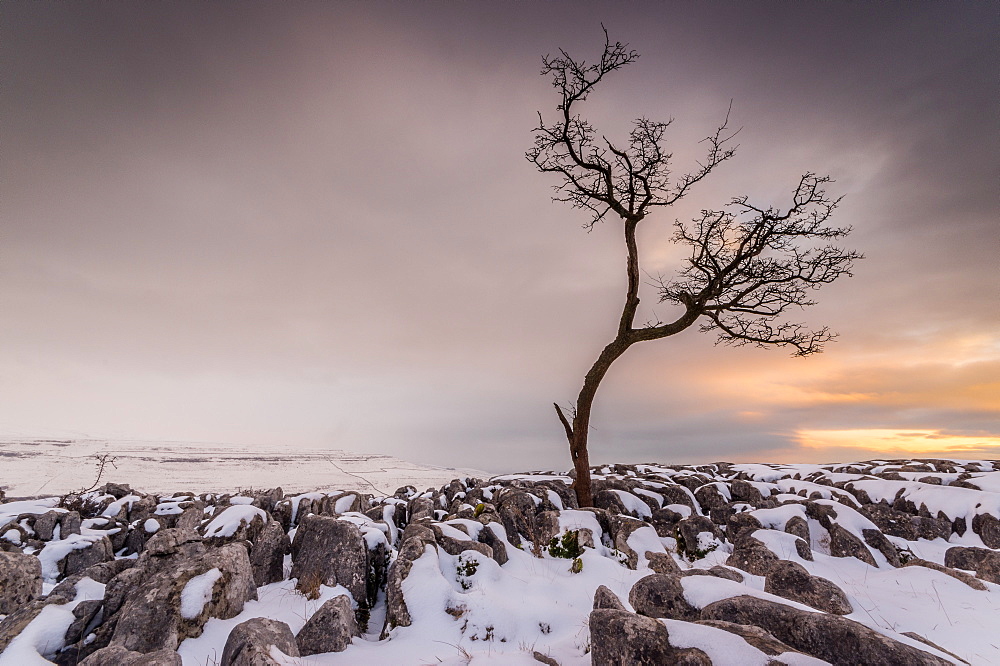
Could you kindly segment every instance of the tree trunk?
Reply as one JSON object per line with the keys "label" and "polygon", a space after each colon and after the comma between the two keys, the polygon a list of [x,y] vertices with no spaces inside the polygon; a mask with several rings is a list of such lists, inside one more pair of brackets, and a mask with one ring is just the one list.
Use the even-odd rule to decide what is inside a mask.
{"label": "tree trunk", "polygon": [[569,425],[558,406],[556,408],[567,432],[571,456],[573,461],[576,478],[574,486],[579,506],[584,507],[593,506],[588,445],[589,426],[593,402],[601,381],[614,361],[622,355],[632,343],[627,340],[617,339],[606,346],[586,376],[583,386],[577,400],[572,426]]}

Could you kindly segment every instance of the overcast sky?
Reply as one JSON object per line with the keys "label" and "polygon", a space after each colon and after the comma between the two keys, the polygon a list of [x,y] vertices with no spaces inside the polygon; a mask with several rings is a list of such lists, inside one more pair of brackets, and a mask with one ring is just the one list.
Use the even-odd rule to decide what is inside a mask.
{"label": "overcast sky", "polygon": [[[551,116],[557,102],[550,82],[539,74],[542,55],[561,47],[584,59],[600,54],[602,27],[640,52],[640,61],[603,82],[583,109],[609,138],[623,135],[634,117],[676,118],[667,138],[677,174],[690,169],[732,100],[732,124],[741,128],[739,153],[679,204],[645,219],[639,235],[644,270],[669,275],[684,255],[668,243],[672,223],[742,194],[763,205],[784,205],[803,171],[831,174],[845,200],[834,221],[856,229],[846,243],[867,255],[852,278],[825,288],[803,319],[842,334],[824,354],[796,360],[785,350],[718,347],[697,331],[635,347],[613,367],[598,396],[591,433],[592,461],[843,460],[905,454],[1000,457],[1000,20],[996,2],[548,3],[478,2],[87,3],[3,2],[0,10],[0,436],[121,437],[336,449],[393,454],[423,463],[502,470],[570,467],[567,448],[551,404],[572,402],[599,349],[613,337],[625,289],[622,231],[612,222],[586,233],[582,213],[551,201],[553,180],[525,160],[538,110]],[[643,294],[642,317],[671,316],[651,289]]]}

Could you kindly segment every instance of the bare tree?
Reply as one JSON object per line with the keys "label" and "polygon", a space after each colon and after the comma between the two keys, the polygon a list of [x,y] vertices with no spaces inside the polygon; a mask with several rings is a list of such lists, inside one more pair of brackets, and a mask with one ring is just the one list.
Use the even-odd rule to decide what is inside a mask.
{"label": "bare tree", "polygon": [[663,148],[664,133],[671,123],[638,118],[624,143],[616,144],[597,132],[576,110],[606,75],[636,61],[638,54],[620,42],[610,43],[606,29],[604,49],[598,62],[591,64],[575,59],[562,49],[557,57],[543,57],[542,75],[550,76],[560,99],[558,120],[547,125],[541,114],[534,132],[534,147],[525,154],[540,172],[558,174],[555,199],[589,212],[588,231],[598,222],[616,218],[622,224],[627,255],[625,301],[614,339],[605,346],[585,377],[583,386],[569,416],[555,403],[555,408],[568,440],[576,476],[575,489],[580,506],[592,506],[588,437],[592,407],[599,385],[613,363],[633,344],[675,335],[700,322],[700,330],[717,332],[719,342],[741,345],[790,345],[798,357],[821,351],[824,344],[836,336],[825,327],[814,331],[782,318],[788,309],[812,305],[810,291],[850,273],[853,261],[862,255],[827,244],[850,233],[850,227],[830,227],[827,222],[840,201],[824,191],[829,178],[806,172],[794,188],[788,208],[756,207],[745,197],[732,199],[723,210],[705,210],[690,224],[677,223],[673,241],[691,247],[690,256],[672,279],[657,278],[660,301],[678,306],[676,319],[667,323],[658,321],[636,326],[641,273],[636,238],[637,227],[655,208],[673,205],[735,152],[727,113],[725,121],[705,140],[707,154],[692,171],[673,179],[670,173],[671,154]]}

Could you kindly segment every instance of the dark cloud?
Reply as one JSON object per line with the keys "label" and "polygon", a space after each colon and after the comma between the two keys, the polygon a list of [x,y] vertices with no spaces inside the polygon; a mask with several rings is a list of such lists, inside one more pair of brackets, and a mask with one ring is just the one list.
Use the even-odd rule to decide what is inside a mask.
{"label": "dark cloud", "polygon": [[[588,102],[588,111],[614,134],[634,116],[677,117],[670,136],[679,174],[698,159],[700,139],[721,119],[732,98],[742,145],[738,157],[688,200],[641,231],[649,271],[670,270],[680,256],[664,245],[671,221],[742,194],[778,204],[807,168],[833,174],[845,198],[839,220],[856,228],[852,242],[868,255],[853,281],[831,287],[805,319],[828,323],[844,335],[823,359],[789,360],[778,351],[717,349],[696,333],[633,351],[614,369],[598,398],[594,458],[695,460],[797,454],[795,433],[802,428],[910,427],[997,433],[997,405],[976,402],[978,388],[1000,358],[997,253],[997,14],[992,3],[380,3],[217,3],[5,3],[0,8],[3,225],[0,231],[0,430],[20,433],[49,431],[343,447],[493,469],[563,466],[564,451],[550,402],[571,400],[592,357],[611,334],[622,288],[620,240],[612,225],[583,234],[579,215],[549,202],[551,183],[523,160],[536,110],[553,111],[551,87],[537,74],[541,55],[562,46],[576,54],[598,53],[601,23],[643,53],[639,63],[613,79]],[[664,316],[646,295],[646,313]]]}

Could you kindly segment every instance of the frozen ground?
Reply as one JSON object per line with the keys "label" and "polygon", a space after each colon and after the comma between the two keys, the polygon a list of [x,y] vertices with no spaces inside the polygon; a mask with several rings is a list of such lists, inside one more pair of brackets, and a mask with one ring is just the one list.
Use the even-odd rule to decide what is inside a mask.
{"label": "frozen ground", "polygon": [[[473,481],[453,470],[427,468],[384,457],[354,457],[328,453],[288,457],[295,465],[287,471],[283,455],[214,450],[200,455],[198,482],[184,478],[177,446],[160,444],[142,449],[119,446],[112,451],[129,466],[110,477],[142,491],[285,485],[291,491],[270,509],[293,538],[305,514],[315,512],[360,526],[370,553],[381,549],[411,565],[395,595],[383,585],[370,608],[369,629],[343,650],[295,658],[272,652],[276,664],[454,664],[539,664],[536,655],[563,665],[592,663],[594,640],[588,625],[597,587],[605,585],[628,611],[635,611],[629,590],[654,571],[654,558],[669,558],[681,583],[683,600],[697,612],[722,599],[751,595],[810,613],[824,613],[769,585],[769,575],[740,570],[736,551],[748,534],[779,559],[791,561],[840,588],[851,611],[841,617],[942,661],[918,663],[1000,664],[1000,576],[997,569],[957,571],[945,565],[949,549],[1000,554],[998,464],[991,461],[876,461],[838,465],[611,465],[594,471],[605,513],[573,509],[568,477],[557,473],[507,475]],[[89,495],[94,517],[85,510],[82,532],[38,544],[11,532],[7,537],[41,560],[46,594],[61,577],[57,564],[68,553],[127,528],[129,533],[169,529],[181,508],[195,506],[195,498],[131,495],[118,499],[96,492]],[[327,599],[346,594],[355,609],[363,602],[342,585],[318,586],[318,598],[308,599],[290,576],[292,555],[285,555],[284,579],[261,586],[236,617],[207,619],[200,634],[176,646],[185,666],[217,665],[232,628],[254,617],[273,618],[296,633]],[[810,643],[773,656],[721,628],[670,616],[662,620],[674,648],[698,648],[717,666],[857,664],[848,653],[817,659]],[[0,654],[0,666],[48,664],[69,647],[64,637],[77,604],[104,597],[104,586],[86,577],[76,584],[76,598],[67,604],[46,606]],[[208,538],[248,531],[255,515],[268,515],[250,495],[201,498],[199,533]],[[25,455],[9,456],[27,477],[13,487],[33,496],[31,450],[55,458],[47,482],[79,487],[92,471],[54,471],[74,459],[80,467],[93,450],[60,456],[56,443],[23,443],[1,449]],[[18,524],[27,536],[46,512],[66,512],[57,496],[0,504],[0,526]],[[578,563],[546,546],[550,534],[587,533],[594,539],[579,551]],[[460,478],[438,490],[380,496],[352,473],[388,490],[410,482],[419,489]],[[404,528],[411,523],[433,533],[418,551],[404,548]],[[404,603],[413,621],[407,624],[386,623],[392,605]],[[866,517],[880,500],[896,508],[877,526]],[[684,547],[682,525],[689,520],[708,526]],[[856,555],[838,551],[834,530],[857,545]],[[333,483],[323,462],[347,472]],[[118,558],[136,558],[136,550],[128,545],[115,553]],[[480,553],[487,540],[506,553],[500,562],[492,548]],[[170,478],[157,478],[159,465],[172,470]]]}
{"label": "frozen ground", "polygon": [[0,440],[0,488],[10,497],[27,497],[41,495],[58,495],[90,487],[98,474],[96,456],[106,454],[114,458],[114,466],[107,466],[100,482],[127,483],[146,492],[186,491],[196,493],[234,491],[240,489],[281,487],[287,492],[339,490],[353,490],[377,494],[392,494],[399,486],[412,485],[420,489],[441,485],[459,476],[487,477],[488,473],[476,470],[445,468],[418,464],[383,455],[353,453],[335,450],[300,450],[293,448],[248,449],[224,444],[93,440]]}

